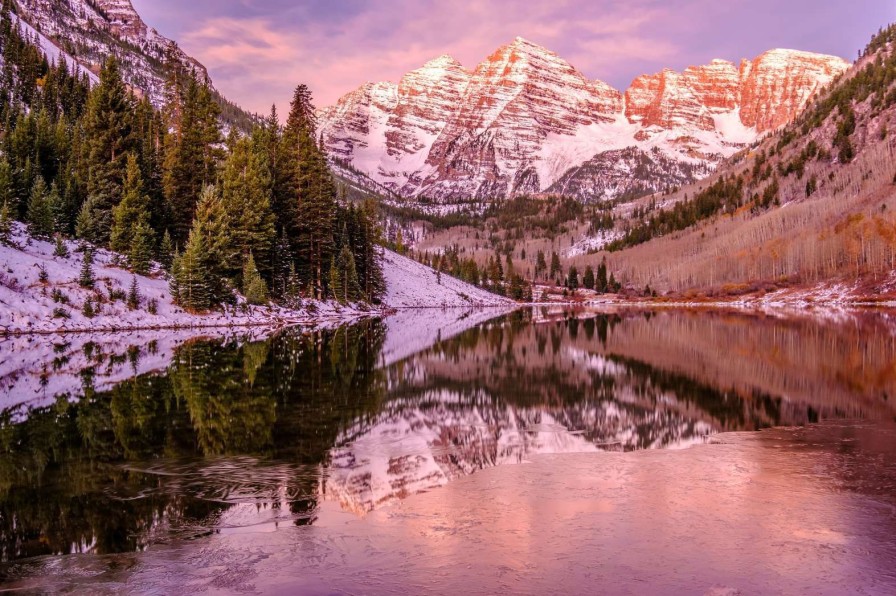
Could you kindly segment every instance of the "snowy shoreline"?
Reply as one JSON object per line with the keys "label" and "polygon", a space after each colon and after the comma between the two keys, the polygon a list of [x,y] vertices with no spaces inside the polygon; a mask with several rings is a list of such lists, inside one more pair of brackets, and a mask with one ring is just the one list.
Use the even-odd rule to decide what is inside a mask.
{"label": "snowy shoreline", "polygon": [[[202,314],[189,313],[174,303],[166,276],[158,268],[149,276],[135,275],[120,267],[121,257],[107,250],[93,248],[93,284],[88,288],[78,283],[85,257],[75,241],[62,241],[62,255],[54,243],[31,237],[23,224],[13,225],[10,245],[0,245],[0,336],[166,330],[234,329],[256,327],[281,328],[291,326],[314,326],[350,323],[361,319],[386,316],[400,310],[516,306],[515,302],[435,271],[415,261],[384,249],[382,259],[386,290],[381,305],[341,304],[333,300],[324,301],[305,299],[297,310],[273,305],[253,306],[237,295],[237,304]],[[127,297],[134,286],[139,296],[136,305]]]}

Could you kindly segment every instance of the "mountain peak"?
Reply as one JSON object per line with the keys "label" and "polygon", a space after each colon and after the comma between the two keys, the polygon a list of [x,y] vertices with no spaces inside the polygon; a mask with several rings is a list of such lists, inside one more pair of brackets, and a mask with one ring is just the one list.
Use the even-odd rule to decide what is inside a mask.
{"label": "mountain peak", "polygon": [[513,41],[503,47],[505,48],[524,51],[528,53],[533,53],[549,55],[556,55],[555,53],[543,46],[520,36],[517,36]]}
{"label": "mountain peak", "polygon": [[448,54],[443,54],[426,62],[419,70],[448,69],[464,68],[462,64],[452,56]]}
{"label": "mountain peak", "polygon": [[624,95],[600,81],[591,81],[559,55],[520,36],[498,49],[472,71],[461,69],[454,59],[444,54],[402,78],[393,109],[372,110],[363,102],[349,110],[325,111],[320,119],[326,147],[341,158],[356,164],[375,180],[402,196],[449,200],[474,197],[483,198],[549,192],[567,172],[580,169],[586,177],[600,170],[601,180],[566,187],[557,192],[580,192],[611,199],[637,187],[625,164],[601,165],[600,156],[626,150],[652,156],[661,171],[678,168],[682,180],[692,180],[764,133],[792,121],[824,86],[847,67],[841,59],[776,49],[740,67],[720,59],[679,72],[669,69],[637,78]]}

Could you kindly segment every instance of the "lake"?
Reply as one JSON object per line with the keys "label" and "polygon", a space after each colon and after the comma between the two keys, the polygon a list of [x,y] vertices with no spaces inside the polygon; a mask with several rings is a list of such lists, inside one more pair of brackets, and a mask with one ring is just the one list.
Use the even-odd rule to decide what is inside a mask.
{"label": "lake", "polygon": [[419,310],[338,328],[235,331],[215,340],[178,332],[0,338],[0,578],[7,588],[55,592],[194,591],[264,593],[485,593],[886,594],[896,592],[896,315],[885,311],[793,313],[573,308],[552,307],[518,310]]}

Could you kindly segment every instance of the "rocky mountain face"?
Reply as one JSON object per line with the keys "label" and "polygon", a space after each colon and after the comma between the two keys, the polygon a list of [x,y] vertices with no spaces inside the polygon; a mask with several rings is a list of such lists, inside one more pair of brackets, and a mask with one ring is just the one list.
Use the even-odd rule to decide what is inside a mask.
{"label": "rocky mountain face", "polygon": [[[487,199],[512,195],[565,192],[587,199],[609,199],[700,177],[740,148],[795,118],[817,92],[850,66],[841,58],[788,50],[773,50],[737,66],[721,59],[680,73],[669,70],[636,78],[624,94],[603,82],[590,80],[555,53],[519,37],[469,71],[449,56],[443,56],[404,76],[399,83],[369,83],[343,97],[336,105],[321,110],[319,116],[324,144],[332,156],[350,164],[393,191],[407,197],[426,198],[447,202],[462,199]],[[645,168],[652,174],[643,180],[631,176],[632,164],[646,161],[661,166]],[[614,170],[615,156],[622,150],[626,159]],[[670,183],[662,173],[667,166],[674,175]]]}
{"label": "rocky mountain face", "polygon": [[[96,74],[109,56],[114,55],[119,59],[124,81],[139,94],[148,95],[153,104],[159,107],[165,102],[165,84],[173,66],[186,70],[201,80],[211,82],[207,70],[199,61],[188,55],[173,41],[163,36],[144,22],[129,0],[17,0],[18,15],[51,42],[56,48],[44,48],[51,57],[58,52],[73,59],[83,68]],[[225,124],[243,125],[252,118],[215,92],[224,111]]]}

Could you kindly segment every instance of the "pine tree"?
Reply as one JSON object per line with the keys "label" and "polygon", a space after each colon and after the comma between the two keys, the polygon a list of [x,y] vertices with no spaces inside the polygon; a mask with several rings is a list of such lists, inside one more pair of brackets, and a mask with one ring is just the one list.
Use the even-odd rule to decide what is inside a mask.
{"label": "pine tree", "polygon": [[243,280],[243,293],[249,303],[256,305],[262,305],[267,303],[269,299],[269,294],[267,286],[260,274],[257,268],[253,254],[249,252],[244,264],[242,276]]}
{"label": "pine tree", "polygon": [[579,282],[577,268],[574,266],[570,266],[567,277],[567,287],[571,290],[576,290],[579,286]]}
{"label": "pine tree", "polygon": [[294,264],[291,262],[289,272],[287,276],[287,280],[286,287],[283,298],[283,302],[287,307],[295,309],[301,308],[302,304],[301,293],[301,283]]}
{"label": "pine tree", "polygon": [[589,290],[594,290],[595,286],[595,276],[593,268],[590,265],[586,267],[586,269],[582,279],[583,287]]}
{"label": "pine tree", "polygon": [[271,210],[271,188],[270,173],[266,153],[254,149],[251,139],[241,138],[234,142],[230,155],[225,163],[222,176],[221,199],[228,218],[227,224],[229,229],[228,237],[231,244],[226,252],[233,257],[229,262],[222,263],[226,274],[233,278],[240,272],[243,256],[252,251],[262,271],[271,272],[271,250],[276,236],[274,215]]}
{"label": "pine tree", "polygon": [[218,119],[220,112],[208,86],[180,72],[183,77],[174,83],[169,104],[166,109],[169,115],[169,125],[173,130],[165,138],[164,172],[162,178],[164,194],[171,219],[171,234],[177,242],[186,241],[203,189],[214,182],[217,164],[221,157],[220,149],[221,135]]}
{"label": "pine tree", "polygon": [[86,239],[95,243],[104,244],[108,242],[112,226],[112,208],[120,202],[126,173],[128,154],[136,148],[133,132],[133,101],[122,80],[117,60],[113,55],[106,62],[100,74],[100,82],[91,93],[84,119],[84,133],[86,142],[87,190],[89,199],[84,205],[92,212],[83,221],[91,225],[80,226],[79,233]]}
{"label": "pine tree", "polygon": [[145,228],[145,232],[151,235],[150,224],[149,201],[143,190],[143,182],[136,155],[130,154],[127,158],[127,167],[121,202],[113,208],[113,222],[110,237],[110,247],[113,251],[123,254],[129,254],[133,247],[136,230],[140,227]]}
{"label": "pine tree", "polygon": [[537,279],[547,271],[547,265],[544,252],[540,249],[537,254],[536,264],[535,269],[535,278]]}
{"label": "pine tree", "polygon": [[194,228],[191,233],[184,253],[176,259],[177,264],[174,273],[176,277],[176,296],[178,304],[188,310],[195,312],[207,311],[213,305],[210,276],[208,271],[209,253],[204,234]]}
{"label": "pine tree", "polygon": [[16,201],[14,183],[14,179],[12,167],[9,162],[6,155],[0,156],[0,206],[5,204],[12,205]]}
{"label": "pine tree", "polygon": [[175,251],[172,255],[169,273],[169,291],[172,297],[173,302],[180,305],[180,290],[179,281],[182,274],[181,269],[182,257],[179,252]]}
{"label": "pine tree", "polygon": [[55,180],[51,185],[47,196],[47,200],[54,226],[54,231],[60,233],[64,233],[68,231],[69,226],[68,222],[69,218],[69,211],[70,207],[63,197]]}
{"label": "pine tree", "polygon": [[595,289],[600,293],[605,293],[608,291],[608,287],[609,283],[607,277],[607,270],[606,259],[603,259],[598,268],[597,276],[595,284]]}
{"label": "pine tree", "polygon": [[560,263],[559,256],[556,252],[552,252],[550,272],[550,276],[553,280],[562,273],[562,268]]}
{"label": "pine tree", "polygon": [[[347,246],[343,246],[339,253],[334,265],[337,269],[336,274],[336,279],[338,283],[338,287],[331,286],[331,290],[336,298],[343,303],[348,303],[357,302],[361,297],[361,289],[359,284],[354,256]],[[332,265],[330,275],[332,285],[333,273],[333,267]]]}
{"label": "pine tree", "polygon": [[42,177],[38,176],[32,189],[29,200],[27,217],[29,222],[29,229],[32,235],[41,239],[50,239],[54,231],[54,222],[53,215],[49,201],[47,187]]}
{"label": "pine tree", "polygon": [[127,253],[128,265],[133,272],[141,275],[145,275],[149,273],[152,262],[152,256],[154,248],[154,236],[147,221],[137,225],[133,232],[130,246]]}
{"label": "pine tree", "polygon": [[139,290],[139,284],[136,275],[133,275],[127,298],[128,307],[132,310],[138,309],[142,300]]}
{"label": "pine tree", "polygon": [[167,229],[166,229],[162,237],[162,240],[159,246],[158,253],[158,259],[157,259],[166,270],[170,270],[173,260],[175,249],[171,236]]}
{"label": "pine tree", "polygon": [[[201,236],[206,280],[206,289],[211,303],[216,303],[226,298],[221,281],[227,271],[239,256],[235,251],[230,220],[220,196],[214,186],[207,186],[203,191],[196,209],[196,214],[190,234],[191,242],[194,236]],[[184,260],[188,250],[184,250]]]}
{"label": "pine tree", "polygon": [[94,288],[95,280],[93,268],[94,257],[92,248],[86,244],[83,248],[83,256],[82,265],[78,282],[81,287],[86,288]]}
{"label": "pine tree", "polygon": [[12,219],[10,207],[8,201],[4,201],[0,207],[0,244],[9,245],[11,244]]}
{"label": "pine tree", "polygon": [[54,256],[65,258],[69,257],[69,251],[63,239],[61,234],[57,233],[55,236]]}
{"label": "pine tree", "polygon": [[295,91],[282,141],[282,159],[293,168],[285,191],[291,196],[290,201],[296,206],[296,215],[294,243],[297,250],[299,275],[308,281],[316,297],[323,298],[326,283],[324,267],[333,257],[333,238],[336,189],[325,156],[317,144],[315,111],[308,88],[300,84]]}
{"label": "pine tree", "polygon": [[343,302],[342,296],[343,292],[343,287],[342,272],[335,257],[332,257],[329,272],[329,287],[335,298],[341,302]]}
{"label": "pine tree", "polygon": [[291,253],[291,248],[285,231],[283,231],[273,246],[271,260],[272,264],[271,285],[272,293],[275,298],[285,298],[287,294],[287,289],[290,273],[295,271],[295,268]]}

